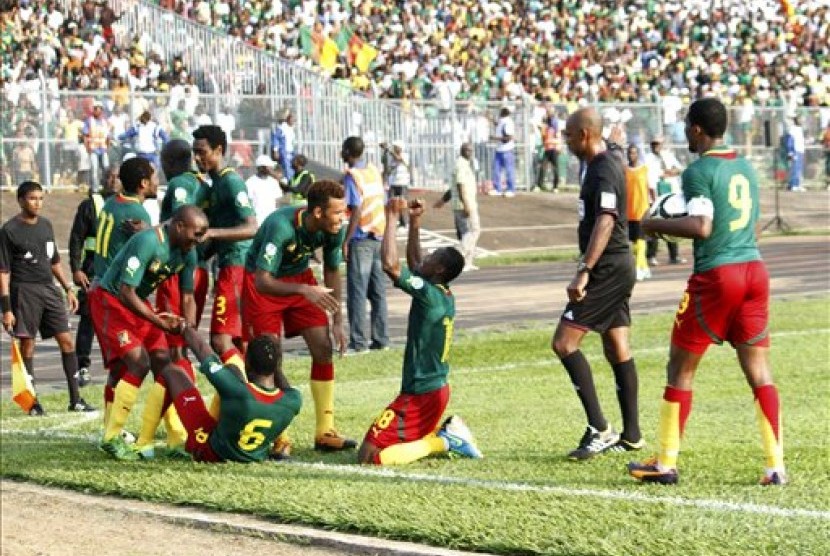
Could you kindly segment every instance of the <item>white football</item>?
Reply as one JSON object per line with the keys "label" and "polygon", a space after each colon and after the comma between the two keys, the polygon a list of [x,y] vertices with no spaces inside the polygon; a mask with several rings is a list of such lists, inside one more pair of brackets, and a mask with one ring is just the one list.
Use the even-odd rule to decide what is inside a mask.
{"label": "white football", "polygon": [[[669,219],[682,217],[688,215],[686,199],[682,193],[671,193],[659,196],[650,207],[647,214],[648,218],[661,219]],[[676,242],[685,239],[661,234],[653,234],[667,241]]]}

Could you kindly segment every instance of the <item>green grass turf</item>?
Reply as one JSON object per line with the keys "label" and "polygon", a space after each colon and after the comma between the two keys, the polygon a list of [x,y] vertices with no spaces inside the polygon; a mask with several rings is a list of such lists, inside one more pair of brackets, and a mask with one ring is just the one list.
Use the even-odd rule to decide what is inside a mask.
{"label": "green grass turf", "polygon": [[[792,483],[782,489],[757,487],[763,464],[752,399],[729,346],[711,348],[699,370],[694,403],[680,460],[681,482],[676,488],[637,484],[624,473],[625,462],[649,455],[653,445],[672,315],[636,316],[631,339],[640,374],[642,427],[650,447],[640,454],[611,454],[583,464],[566,461],[563,455],[575,446],[585,426],[582,411],[563,370],[549,351],[549,327],[458,335],[452,354],[452,396],[449,411],[463,415],[487,458],[477,461],[436,457],[391,470],[353,465],[353,454],[320,455],[311,450],[313,419],[306,357],[286,361],[288,377],[304,392],[305,407],[292,428],[296,456],[293,464],[211,465],[162,460],[145,463],[111,462],[95,445],[100,422],[55,410],[66,406],[66,396],[55,394],[43,397],[49,416],[39,419],[26,417],[6,399],[2,402],[2,476],[85,491],[254,514],[278,521],[428,543],[436,546],[511,554],[826,554],[830,525],[830,473],[827,424],[830,405],[830,298],[775,302],[772,307],[773,369],[782,397],[786,458]],[[336,361],[338,427],[360,439],[373,418],[398,391],[401,350],[392,350]],[[620,426],[611,373],[602,357],[598,337],[590,335],[583,348],[594,368],[597,386],[608,417]],[[129,429],[138,429],[139,406],[133,412]],[[86,392],[87,399],[100,406],[100,392]]]}

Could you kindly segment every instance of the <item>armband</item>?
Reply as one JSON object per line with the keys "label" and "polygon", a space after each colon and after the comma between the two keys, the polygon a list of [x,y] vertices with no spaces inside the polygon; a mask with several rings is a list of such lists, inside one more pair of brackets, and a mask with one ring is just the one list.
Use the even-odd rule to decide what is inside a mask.
{"label": "armband", "polygon": [[0,296],[0,307],[3,313],[11,312],[11,308],[10,297],[9,295]]}
{"label": "armband", "polygon": [[689,216],[704,216],[712,219],[714,214],[713,204],[711,200],[702,196],[701,196],[690,199],[687,203],[687,212]]}

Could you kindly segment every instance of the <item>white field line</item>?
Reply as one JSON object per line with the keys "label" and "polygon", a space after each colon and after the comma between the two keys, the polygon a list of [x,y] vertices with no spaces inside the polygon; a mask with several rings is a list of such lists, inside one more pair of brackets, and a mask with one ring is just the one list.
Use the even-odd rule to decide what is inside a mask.
{"label": "white field line", "polygon": [[[620,501],[686,507],[719,512],[737,512],[787,518],[806,518],[830,521],[830,511],[799,508],[787,508],[744,502],[735,502],[712,499],[689,499],[676,496],[657,496],[628,491],[571,488],[551,485],[539,485],[517,482],[499,481],[404,472],[387,468],[372,468],[356,465],[351,465],[298,462],[283,462],[275,465],[303,468],[330,474],[344,476],[375,477],[409,481],[415,483],[428,483],[458,486],[506,492],[528,492],[569,497],[595,498]],[[61,431],[51,431],[46,428],[36,431],[0,431],[0,433],[26,437],[36,437],[30,443],[44,443],[51,439],[69,439],[96,443],[100,440],[97,435],[75,435]]]}
{"label": "white field line", "polygon": [[[34,419],[38,419],[42,421],[51,422],[55,417],[59,418],[60,423],[40,430],[65,430],[93,420],[100,419],[100,412],[96,410],[92,412],[86,412],[72,419],[67,419],[65,414],[49,414],[44,417],[39,417],[35,418],[27,415],[26,416],[11,418],[2,418],[0,421],[4,427],[21,423],[31,423]],[[4,430],[1,432],[7,432]]]}

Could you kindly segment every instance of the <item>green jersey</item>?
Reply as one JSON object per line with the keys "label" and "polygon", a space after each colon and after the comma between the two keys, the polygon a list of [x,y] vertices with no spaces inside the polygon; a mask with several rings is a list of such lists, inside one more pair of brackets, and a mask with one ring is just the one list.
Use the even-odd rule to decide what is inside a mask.
{"label": "green jersey", "polygon": [[119,251],[134,233],[128,221],[144,221],[148,227],[152,225],[150,216],[139,198],[122,194],[112,195],[107,199],[98,215],[94,262],[94,275],[100,279],[105,273]]}
{"label": "green jersey", "polygon": [[200,370],[215,388],[222,401],[218,424],[209,437],[210,446],[217,455],[227,461],[246,462],[264,461],[275,439],[290,423],[300,410],[302,401],[300,392],[292,388],[285,390],[266,390],[252,383],[245,383],[214,354],[200,364]]}
{"label": "green jersey", "polygon": [[257,232],[247,256],[245,266],[247,271],[254,272],[259,268],[267,271],[277,278],[296,275],[308,268],[310,259],[316,249],[322,247],[325,268],[337,269],[342,260],[342,247],[346,231],[344,225],[337,234],[330,234],[323,231],[311,232],[304,226],[304,218],[307,213],[306,208],[290,207],[279,208],[266,218]]}
{"label": "green jersey", "polygon": [[[255,217],[255,213],[251,205],[246,185],[240,176],[232,168],[226,168],[211,176],[212,180],[207,196],[206,211],[211,228],[232,228],[241,224],[249,217]],[[251,239],[239,241],[214,241],[211,250],[216,255],[218,268],[233,266],[242,266],[251,243]]]}
{"label": "green jersey", "polygon": [[407,337],[403,366],[401,393],[410,394],[419,394],[432,391],[441,387],[447,383],[449,352],[452,340],[455,314],[455,302],[451,291],[444,286],[433,284],[416,274],[412,274],[407,267],[403,267],[400,276],[394,285],[412,297],[408,320]]}
{"label": "green jersey", "polygon": [[134,287],[138,296],[145,300],[163,281],[175,274],[179,274],[179,287],[182,292],[192,293],[194,288],[193,276],[197,263],[196,249],[191,249],[187,254],[169,244],[167,226],[160,226],[141,231],[134,235],[119,252],[100,281],[100,286],[117,297],[122,283]]}
{"label": "green jersey", "polygon": [[699,273],[722,265],[757,260],[761,258],[756,242],[755,229],[760,213],[760,201],[757,175],[750,163],[729,147],[718,147],[702,154],[700,158],[688,166],[682,175],[682,189],[687,202],[702,197],[711,201],[713,209],[711,233],[707,239],[694,239],[694,272]]}
{"label": "green jersey", "polygon": [[163,222],[169,219],[176,210],[184,205],[195,205],[204,209],[207,205],[207,196],[210,191],[208,187],[200,178],[198,173],[188,171],[171,178],[168,183],[166,192],[161,204],[160,215],[160,220]]}

